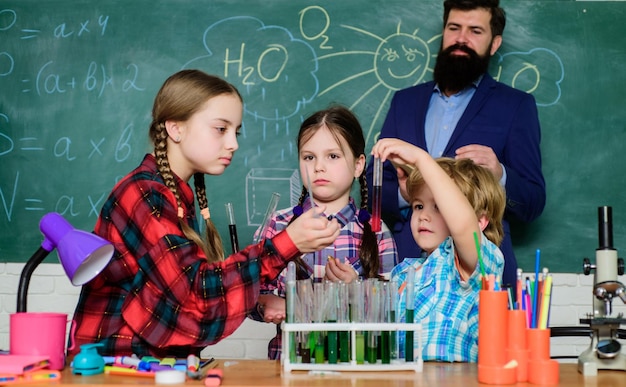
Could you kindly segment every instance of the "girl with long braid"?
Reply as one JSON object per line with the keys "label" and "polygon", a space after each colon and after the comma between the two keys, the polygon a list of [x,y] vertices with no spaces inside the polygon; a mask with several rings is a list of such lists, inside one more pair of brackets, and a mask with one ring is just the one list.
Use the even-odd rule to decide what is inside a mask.
{"label": "girl with long braid", "polygon": [[[338,220],[342,232],[333,244],[318,251],[305,254],[297,259],[299,278],[310,278],[314,281],[328,280],[349,283],[359,278],[386,278],[398,261],[395,243],[387,226],[383,224],[381,231],[377,233],[373,232],[369,221],[370,215],[367,210],[368,198],[365,169],[365,141],[361,125],[353,113],[345,107],[337,105],[313,114],[302,122],[297,140],[300,174],[305,184],[296,207],[278,210],[270,220],[264,237],[271,238],[301,217],[310,207],[309,189],[317,206],[324,206],[323,217]],[[259,301],[261,310],[251,314],[251,318],[279,324],[285,317],[285,271],[274,282],[263,284]],[[268,357],[273,360],[279,357],[281,350],[281,331],[277,325],[278,334],[269,342]],[[360,201],[358,209],[350,194],[355,178],[360,182]]]}
{"label": "girl with long braid", "polygon": [[[185,357],[191,354],[199,355],[201,350],[233,333],[256,306],[260,283],[272,280],[286,267],[288,261],[302,254],[318,250],[332,243],[340,233],[337,221],[318,216],[314,211],[323,212],[325,208],[305,212],[284,231],[225,258],[221,239],[210,217],[203,175],[221,175],[229,165],[238,146],[237,137],[242,122],[243,104],[239,92],[228,82],[197,70],[182,70],[167,79],[155,98],[149,134],[155,152],[146,155],[138,167],[117,183],[104,205],[96,223],[94,232],[113,243],[116,251],[111,263],[94,280],[83,286],[74,316],[76,348],[85,343],[102,343],[101,355],[130,355],[164,357]],[[187,182],[193,177],[199,209],[206,224],[206,235],[201,238],[195,212],[194,193]]]}

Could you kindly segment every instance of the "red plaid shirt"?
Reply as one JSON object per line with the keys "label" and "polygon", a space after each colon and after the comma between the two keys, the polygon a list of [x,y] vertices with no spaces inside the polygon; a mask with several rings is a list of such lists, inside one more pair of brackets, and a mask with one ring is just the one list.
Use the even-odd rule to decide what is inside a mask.
{"label": "red plaid shirt", "polygon": [[[185,237],[179,225],[176,200],[158,173],[154,156],[147,155],[140,166],[118,183],[104,205],[95,227],[95,233],[114,243],[116,252],[110,264],[94,280],[83,286],[74,316],[76,352],[81,344],[100,343],[105,345],[99,352],[104,355],[151,355],[157,357],[185,357],[232,334],[256,305],[260,281],[272,281],[298,251],[286,233],[281,233],[269,241],[250,246],[220,262],[208,263],[201,248]],[[189,185],[177,178],[177,184],[187,222],[197,230],[193,191]]]}

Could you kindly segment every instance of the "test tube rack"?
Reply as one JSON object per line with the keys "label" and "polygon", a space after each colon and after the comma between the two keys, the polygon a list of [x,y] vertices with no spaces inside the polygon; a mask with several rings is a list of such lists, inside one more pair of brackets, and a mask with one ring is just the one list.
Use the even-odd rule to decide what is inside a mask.
{"label": "test tube rack", "polygon": [[[335,322],[323,323],[288,323],[282,322],[282,352],[281,361],[284,372],[290,372],[296,370],[323,371],[393,371],[410,370],[421,373],[423,369],[422,348],[422,341],[421,337],[422,327],[420,323],[358,323],[354,322],[340,323]],[[350,343],[356,343],[356,332],[398,331],[412,331],[417,332],[417,346],[414,352],[416,356],[413,362],[402,359],[391,360],[389,364],[382,364],[379,360],[376,364],[368,363],[358,364],[356,360],[356,345],[350,345],[351,357],[349,362],[339,362],[333,365],[327,362],[321,363],[311,363],[291,362],[288,351],[290,344],[290,333],[295,332],[317,332],[338,331],[349,331],[351,336]]]}

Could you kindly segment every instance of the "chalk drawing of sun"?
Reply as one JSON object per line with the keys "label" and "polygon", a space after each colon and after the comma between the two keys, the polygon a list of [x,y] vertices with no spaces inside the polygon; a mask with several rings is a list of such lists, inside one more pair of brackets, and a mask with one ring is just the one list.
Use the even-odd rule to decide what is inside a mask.
{"label": "chalk drawing of sun", "polygon": [[[318,97],[328,93],[335,92],[342,87],[351,87],[352,82],[370,85],[368,89],[362,90],[356,93],[357,97],[349,106],[352,110],[361,104],[370,103],[375,112],[369,124],[362,122],[368,146],[372,145],[381,126],[390,99],[395,91],[418,84],[431,79],[433,71],[432,67],[438,52],[441,34],[436,35],[426,40],[418,36],[418,28],[411,33],[401,32],[401,24],[399,21],[396,32],[384,38],[364,29],[347,25],[341,25],[341,27],[378,40],[378,45],[375,50],[347,50],[318,56],[321,65],[324,60],[357,55],[372,55],[371,65],[357,73],[350,74],[320,90]],[[363,77],[373,77],[372,81],[363,82]],[[374,102],[365,102],[369,97]]]}

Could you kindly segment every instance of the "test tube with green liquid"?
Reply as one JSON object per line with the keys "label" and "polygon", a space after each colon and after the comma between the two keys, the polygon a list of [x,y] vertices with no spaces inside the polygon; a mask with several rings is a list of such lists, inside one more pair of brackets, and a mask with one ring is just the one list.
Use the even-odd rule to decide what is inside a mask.
{"label": "test tube with green liquid", "polygon": [[[390,306],[390,300],[389,295],[390,291],[390,287],[388,282],[381,282],[381,310],[379,314],[379,321],[387,323],[391,322],[389,314]],[[381,359],[382,364],[390,364],[390,347],[391,345],[390,340],[391,332],[383,330],[381,333],[380,347]]]}
{"label": "test tube with green liquid", "polygon": [[[350,321],[349,314],[350,307],[349,306],[349,291],[348,284],[341,281],[338,284],[338,298],[339,302],[338,313],[338,322],[343,323],[347,323]],[[339,331],[339,360],[342,362],[350,362],[350,331]]]}
{"label": "test tube with green liquid", "polygon": [[[397,304],[398,287],[398,283],[396,277],[389,282],[388,289],[388,300],[389,304],[388,315],[388,323],[396,323],[397,316],[396,312]],[[390,360],[398,360],[398,335],[396,330],[391,331],[390,338]]]}
{"label": "test tube with green liquid", "polygon": [[[325,290],[327,301],[327,306],[325,312],[325,321],[331,323],[336,323],[337,321],[338,298],[337,287],[335,283],[328,280],[325,284]],[[336,364],[338,361],[338,332],[331,330],[327,332],[327,348],[328,364]]]}
{"label": "test tube with green liquid", "polygon": [[[380,322],[380,306],[381,302],[380,295],[380,282],[374,278],[367,279],[367,286],[368,292],[367,301],[366,318],[367,322],[375,323]],[[378,354],[380,331],[369,331],[366,346],[366,355],[368,362],[374,364],[377,362]]]}
{"label": "test tube with green liquid", "polygon": [[[414,266],[409,266],[407,273],[406,282],[406,296],[405,298],[406,302],[406,323],[414,323],[414,292],[415,270]],[[405,361],[410,362],[414,362],[414,331],[406,331],[405,348]]]}
{"label": "test tube with green liquid", "polygon": [[[296,271],[295,262],[290,261],[287,268],[286,283],[286,323],[295,323],[296,291]],[[289,332],[289,356],[290,362],[296,362],[296,347],[295,332]]]}
{"label": "test tube with green liquid", "polygon": [[[364,302],[363,311],[363,319],[362,321],[366,322],[370,322],[369,317],[371,312],[368,310],[372,307],[370,306],[371,298],[369,284],[368,280],[364,280],[362,286],[363,298]],[[371,335],[371,331],[363,331],[365,349],[364,355],[366,360],[369,361],[370,357],[370,350],[369,339]]]}
{"label": "test tube with green liquid", "polygon": [[[314,298],[311,280],[309,279],[304,279],[302,280],[296,280],[297,291],[299,303],[299,322],[306,323],[312,323],[312,311]],[[300,341],[299,339],[300,347],[299,351],[302,363],[311,363],[311,348],[314,348],[314,342],[312,347],[309,339],[314,335],[307,331],[300,331]]]}
{"label": "test tube with green liquid", "polygon": [[[363,282],[359,279],[351,283],[351,291],[352,291],[350,299],[351,303],[351,322],[365,322],[364,315],[364,299]],[[363,331],[357,331],[355,334],[355,351],[357,364],[364,364],[365,360],[365,340]]]}
{"label": "test tube with green liquid", "polygon": [[[314,322],[319,323],[324,323],[324,316],[326,305],[326,299],[324,289],[324,283],[318,282],[313,284],[314,296],[315,301],[314,304]],[[325,338],[325,332],[321,331],[314,332],[316,337],[314,351],[315,363],[325,363],[325,344],[324,346]]]}

